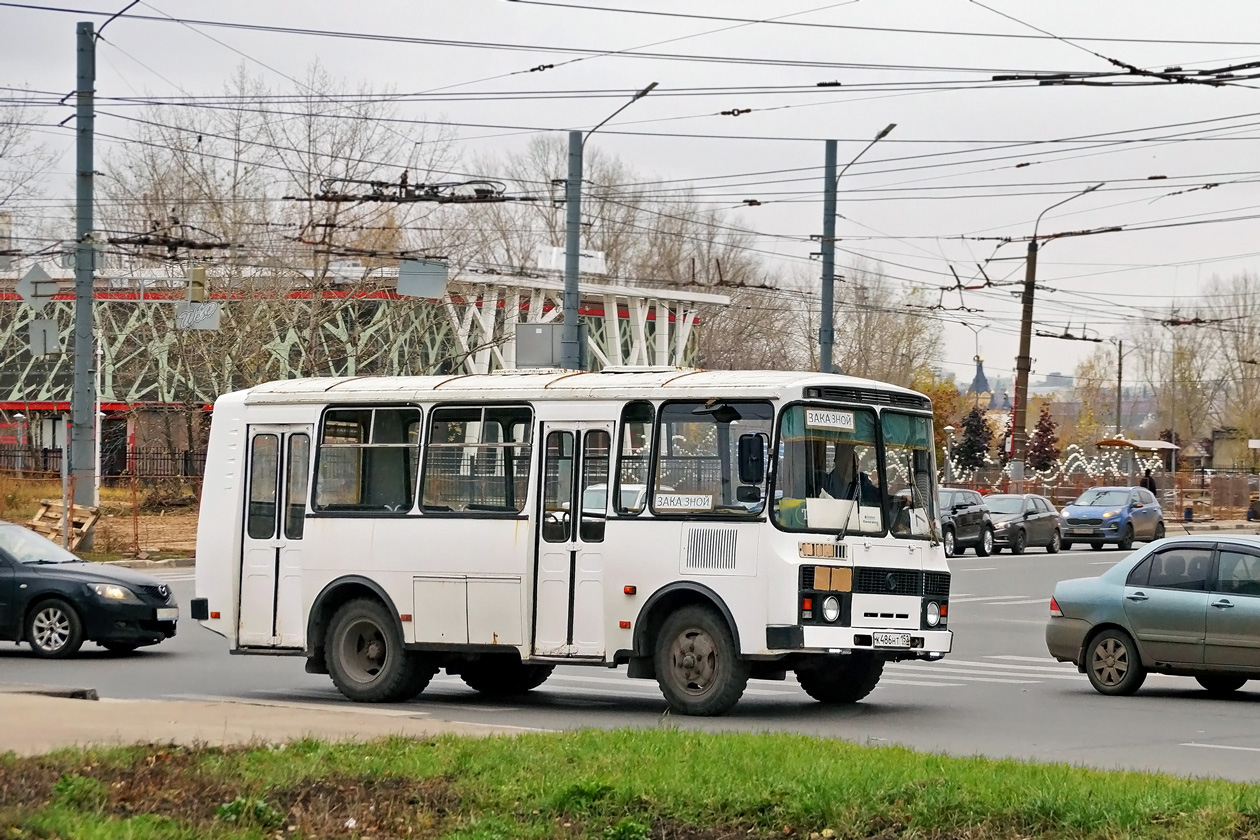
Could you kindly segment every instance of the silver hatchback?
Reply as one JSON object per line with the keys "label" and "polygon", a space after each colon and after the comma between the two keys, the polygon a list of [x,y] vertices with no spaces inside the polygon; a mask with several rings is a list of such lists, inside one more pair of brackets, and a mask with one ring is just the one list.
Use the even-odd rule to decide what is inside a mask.
{"label": "silver hatchback", "polygon": [[1181,537],[1160,540],[1133,553],[1099,577],[1061,581],[1054,590],[1046,632],[1047,647],[1056,660],[1073,662],[1085,673],[1096,690],[1106,695],[1127,695],[1136,692],[1150,672],[1193,677],[1212,694],[1226,694],[1241,688],[1249,679],[1260,679],[1260,537],[1241,536]]}

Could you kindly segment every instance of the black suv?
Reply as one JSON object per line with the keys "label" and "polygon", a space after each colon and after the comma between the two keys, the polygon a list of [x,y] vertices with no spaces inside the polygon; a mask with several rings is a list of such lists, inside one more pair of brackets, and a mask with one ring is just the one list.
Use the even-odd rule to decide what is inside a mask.
{"label": "black suv", "polygon": [[977,555],[982,557],[992,555],[994,548],[994,528],[989,511],[980,492],[968,489],[939,489],[938,500],[945,553],[947,557],[957,556],[970,547],[974,547]]}

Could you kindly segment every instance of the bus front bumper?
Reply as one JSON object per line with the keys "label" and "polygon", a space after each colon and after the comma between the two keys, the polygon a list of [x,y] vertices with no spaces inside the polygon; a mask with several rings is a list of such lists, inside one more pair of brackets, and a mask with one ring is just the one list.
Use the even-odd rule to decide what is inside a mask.
{"label": "bus front bumper", "polygon": [[841,650],[867,650],[916,657],[932,654],[939,656],[950,652],[952,648],[952,630],[919,630],[810,626],[803,626],[800,650],[826,653]]}

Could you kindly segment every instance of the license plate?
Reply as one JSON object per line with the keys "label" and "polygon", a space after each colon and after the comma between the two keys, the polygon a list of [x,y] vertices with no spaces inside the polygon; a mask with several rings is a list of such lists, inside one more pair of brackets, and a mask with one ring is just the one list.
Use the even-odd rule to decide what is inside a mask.
{"label": "license plate", "polygon": [[1078,527],[1069,529],[1069,533],[1074,534],[1078,534],[1089,535],[1095,533],[1094,529],[1087,527]]}
{"label": "license plate", "polygon": [[873,647],[909,648],[910,644],[910,633],[882,633],[878,632],[872,634]]}
{"label": "license plate", "polygon": [[156,620],[161,621],[174,621],[178,619],[179,615],[179,609],[176,607],[172,607],[168,608],[158,608],[156,611]]}

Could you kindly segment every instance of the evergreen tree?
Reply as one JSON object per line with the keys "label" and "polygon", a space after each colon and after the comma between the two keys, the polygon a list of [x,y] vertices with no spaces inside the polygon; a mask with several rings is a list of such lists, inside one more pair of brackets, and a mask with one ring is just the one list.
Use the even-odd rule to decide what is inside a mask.
{"label": "evergreen tree", "polygon": [[1049,406],[1043,403],[1040,410],[1040,415],[1029,444],[1027,455],[1027,462],[1029,467],[1034,470],[1043,471],[1050,469],[1059,458],[1060,452],[1058,446],[1057,425],[1051,416]]}
{"label": "evergreen tree", "polygon": [[962,419],[962,439],[954,450],[954,459],[959,469],[970,470],[983,466],[991,446],[993,433],[982,411],[976,406]]}

